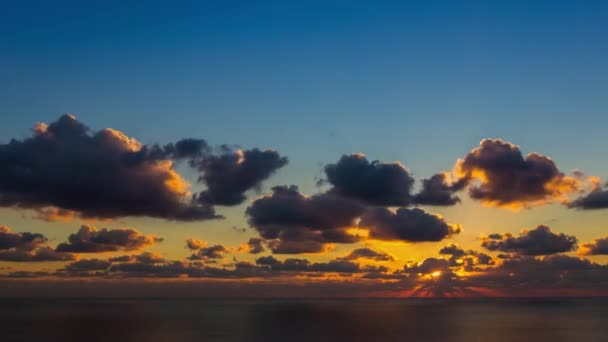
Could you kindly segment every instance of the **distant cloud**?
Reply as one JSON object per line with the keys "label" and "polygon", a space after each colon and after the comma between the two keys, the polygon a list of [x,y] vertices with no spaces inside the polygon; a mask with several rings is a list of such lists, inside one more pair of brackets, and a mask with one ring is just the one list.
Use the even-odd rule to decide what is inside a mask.
{"label": "distant cloud", "polygon": [[250,238],[247,244],[247,247],[248,253],[253,254],[257,254],[261,253],[265,251],[264,245],[266,242],[265,240],[261,238],[253,237],[254,238]]}
{"label": "distant cloud", "polygon": [[123,250],[128,251],[139,250],[164,240],[153,235],[149,236],[144,235],[134,229],[129,228],[119,229],[110,229],[104,228],[99,230],[93,226],[87,225],[83,225],[76,234],[71,234],[68,238],[68,242],[57,245],[57,252],[86,253],[96,253],[111,252]]}
{"label": "distant cloud", "polygon": [[586,195],[578,198],[571,202],[566,205],[571,208],[584,209],[588,210],[597,209],[604,209],[608,208],[608,190],[600,188],[597,188],[592,191]]}
{"label": "distant cloud", "polygon": [[582,255],[608,255],[608,238],[601,238],[593,240],[592,242],[583,244],[579,249],[579,253]]}
{"label": "distant cloud", "polygon": [[535,229],[529,230],[523,230],[518,237],[508,234],[494,234],[482,240],[482,247],[492,251],[499,251],[509,253],[514,253],[532,256],[554,254],[572,251],[576,246],[577,240],[575,236],[567,235],[563,233],[557,234],[552,232],[550,228],[543,225],[539,225]]}
{"label": "distant cloud", "polygon": [[73,260],[74,256],[68,253],[57,252],[52,248],[47,245],[48,240],[43,234],[26,232],[22,233],[15,233],[7,226],[0,226],[0,261],[27,262],[56,261],[64,261]]}
{"label": "distant cloud", "polygon": [[209,244],[205,241],[193,238],[190,238],[186,240],[186,247],[191,250],[197,250],[205,247]]}
{"label": "distant cloud", "polygon": [[400,208],[395,212],[385,208],[370,208],[362,217],[358,226],[369,229],[369,238],[373,239],[393,241],[420,242],[440,241],[453,235],[460,233],[460,227],[456,225],[451,225],[447,223],[441,218],[417,208],[410,209],[406,208]]}
{"label": "distant cloud", "polygon": [[346,256],[340,259],[350,261],[361,259],[366,259],[378,261],[394,261],[394,258],[390,255],[386,253],[374,250],[370,248],[365,247],[363,248],[358,248],[353,250]]}
{"label": "distant cloud", "polygon": [[221,245],[211,245],[213,246],[199,248],[187,259],[192,260],[199,260],[205,262],[214,262],[220,259],[222,259],[225,253],[228,253],[228,249]]}

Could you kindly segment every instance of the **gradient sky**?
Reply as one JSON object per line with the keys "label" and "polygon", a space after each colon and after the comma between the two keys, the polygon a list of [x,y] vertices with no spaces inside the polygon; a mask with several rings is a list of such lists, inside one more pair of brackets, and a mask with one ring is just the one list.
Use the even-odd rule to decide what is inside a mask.
{"label": "gradient sky", "polygon": [[[38,122],[52,123],[67,112],[95,131],[111,127],[145,144],[165,144],[189,137],[205,139],[209,144],[271,149],[289,158],[289,163],[263,182],[260,191],[249,190],[244,204],[215,209],[227,219],[195,222],[178,222],[149,217],[49,222],[33,218],[36,212],[7,206],[0,209],[1,225],[9,226],[13,232],[34,232],[44,234],[55,247],[85,223],[100,228],[133,228],[165,239],[146,249],[170,260],[183,260],[192,253],[183,246],[190,237],[225,246],[230,250],[218,264],[230,268],[233,260],[253,262],[264,254],[252,255],[237,249],[258,233],[248,226],[245,209],[274,185],[294,184],[308,196],[329,189],[316,186],[325,165],[337,162],[343,154],[364,153],[369,160],[404,163],[416,179],[415,191],[420,190],[420,180],[451,169],[485,138],[498,138],[519,146],[524,156],[533,151],[553,159],[561,172],[571,176],[574,169],[607,180],[608,165],[605,161],[608,58],[608,3],[604,1],[370,1],[366,2],[334,1],[245,1],[141,2],[107,1],[85,5],[77,1],[22,1],[0,5],[0,144],[31,137],[31,128]],[[461,192],[462,203],[452,206],[421,206],[426,212],[442,215],[447,222],[462,225],[462,232],[439,242],[416,243],[367,241],[354,244],[337,244],[332,251],[320,254],[274,255],[277,259],[296,257],[324,263],[364,246],[391,254],[398,260],[384,263],[393,270],[402,269],[405,262],[437,256],[440,248],[451,243],[496,256],[497,252],[482,249],[480,236],[496,233],[518,233],[545,224],[554,232],[577,236],[580,245],[608,236],[608,210],[572,210],[558,202],[517,211],[485,206]],[[0,262],[1,272],[43,270],[49,272],[64,266],[66,262]],[[197,182],[198,173],[182,163],[176,168],[197,192],[206,188]],[[79,254],[78,259],[105,258],[126,252]],[[608,259],[604,255],[584,257],[603,265]],[[576,248],[565,254],[578,258]]]}

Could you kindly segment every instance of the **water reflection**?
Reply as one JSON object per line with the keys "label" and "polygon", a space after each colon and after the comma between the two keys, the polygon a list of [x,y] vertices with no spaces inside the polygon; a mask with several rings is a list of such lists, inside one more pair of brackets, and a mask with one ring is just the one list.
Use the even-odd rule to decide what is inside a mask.
{"label": "water reflection", "polygon": [[3,332],[2,341],[152,341],[403,341],[531,341],[608,341],[608,326],[604,324],[608,306],[608,301],[595,299],[503,300],[438,300],[434,299],[376,300],[316,300],[286,301],[282,300],[236,301],[202,300],[67,300],[0,300],[0,327]]}

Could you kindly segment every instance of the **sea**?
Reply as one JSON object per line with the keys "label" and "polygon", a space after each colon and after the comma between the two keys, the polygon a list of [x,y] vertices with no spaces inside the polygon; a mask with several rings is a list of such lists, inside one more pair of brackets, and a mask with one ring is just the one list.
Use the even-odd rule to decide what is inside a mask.
{"label": "sea", "polygon": [[603,298],[481,299],[289,299],[228,300],[192,299],[38,299],[0,299],[0,341],[60,341],[64,342],[113,341],[147,342],[174,341],[263,341],[267,342],[322,341],[369,341],[508,342],[570,341],[577,342],[608,341],[608,300]]}

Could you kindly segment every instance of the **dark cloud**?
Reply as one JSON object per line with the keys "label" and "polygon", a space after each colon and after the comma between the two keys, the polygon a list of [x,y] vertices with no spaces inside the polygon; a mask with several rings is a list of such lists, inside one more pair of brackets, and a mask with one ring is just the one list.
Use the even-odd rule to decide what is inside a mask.
{"label": "dark cloud", "polygon": [[456,245],[454,244],[450,244],[440,249],[439,254],[443,254],[448,255],[459,257],[466,255],[467,255],[467,252]]}
{"label": "dark cloud", "polygon": [[217,260],[222,259],[224,254],[228,253],[230,251],[222,245],[216,245],[208,246],[207,242],[192,238],[186,240],[186,247],[194,252],[188,259],[190,260],[211,263],[217,262]]}
{"label": "dark cloud", "polygon": [[441,218],[437,216],[429,214],[422,210],[417,208],[410,209],[404,208],[399,208],[395,213],[386,208],[370,208],[362,217],[358,226],[369,229],[369,237],[373,239],[395,241],[421,242],[430,241],[440,241],[460,232],[460,227],[450,225]]}
{"label": "dark cloud", "polygon": [[384,163],[377,161],[369,162],[363,154],[353,154],[351,155],[343,155],[337,163],[325,166],[325,172],[327,177],[327,181],[333,186],[330,190],[330,192],[346,197],[359,199],[368,204],[383,206],[404,206],[410,204],[411,200],[410,192],[413,185],[414,181],[405,166],[398,162],[390,163]]}
{"label": "dark cloud", "polygon": [[0,226],[0,261],[29,262],[52,261],[58,261],[73,260],[74,256],[70,254],[66,253],[57,252],[47,245],[48,240],[43,234],[26,232],[20,233],[16,233],[6,226]]}
{"label": "dark cloud", "polygon": [[30,251],[35,249],[40,246],[44,245],[48,240],[44,235],[37,233],[31,233],[27,232],[21,233],[15,233],[7,226],[0,226],[0,250],[15,249]]}
{"label": "dark cloud", "polygon": [[349,261],[361,259],[368,259],[378,261],[392,261],[395,259],[390,255],[383,252],[376,251],[372,249],[366,247],[364,248],[358,248],[353,250],[346,256],[340,259]]}
{"label": "dark cloud", "polygon": [[75,260],[74,256],[68,253],[58,252],[48,246],[42,246],[32,250],[11,249],[7,250],[0,250],[0,261],[25,262],[33,262],[56,261],[64,261]]}
{"label": "dark cloud", "polygon": [[252,254],[257,254],[261,253],[265,251],[264,246],[266,242],[264,239],[260,238],[252,237],[254,238],[250,238],[247,244],[248,248],[248,252]]}
{"label": "dark cloud", "polygon": [[145,216],[176,220],[196,220],[218,218],[211,206],[193,203],[188,192],[188,183],[174,170],[171,158],[197,155],[206,144],[200,141],[183,141],[171,146],[167,151],[158,146],[147,147],[117,130],[107,129],[94,132],[70,115],[65,115],[49,125],[41,124],[36,126],[31,137],[21,140],[12,140],[7,144],[0,145],[0,206],[43,210],[50,207],[77,212],[83,217],[102,218],[111,218],[127,216]]}
{"label": "dark cloud", "polygon": [[75,271],[104,271],[108,269],[112,265],[112,261],[93,258],[95,259],[84,259],[73,262],[69,264],[65,267],[65,270],[74,272]]}
{"label": "dark cloud", "polygon": [[441,258],[428,258],[417,264],[411,265],[406,265],[404,268],[404,273],[409,274],[430,274],[436,272],[448,271],[450,267],[449,261]]}
{"label": "dark cloud", "polygon": [[283,261],[278,260],[272,256],[267,256],[256,259],[256,264],[260,266],[264,266],[268,267],[274,271],[303,272],[339,273],[354,273],[374,271],[386,271],[386,268],[379,269],[377,268],[363,268],[358,264],[347,260],[339,259],[331,260],[327,262],[316,263],[312,263],[306,259],[288,258]]}
{"label": "dark cloud", "polygon": [[538,225],[535,229],[529,230],[523,230],[518,237],[508,234],[502,234],[499,240],[495,235],[491,238],[484,238],[481,246],[491,251],[498,251],[532,256],[553,254],[567,252],[573,250],[576,246],[577,241],[576,237],[561,233],[559,234],[553,233],[549,227],[542,225]]}
{"label": "dark cloud", "polygon": [[245,192],[251,189],[259,188],[262,181],[270,177],[274,172],[288,163],[288,159],[279,155],[276,151],[270,150],[262,151],[257,149],[229,151],[219,155],[211,155],[197,162],[196,165],[202,173],[200,179],[208,188],[197,196],[197,201],[204,204],[221,205],[236,205],[242,203],[246,199]]}
{"label": "dark cloud", "polygon": [[469,286],[482,287],[494,289],[504,293],[509,293],[517,295],[527,294],[540,291],[555,290],[567,291],[571,289],[583,290],[582,294],[590,295],[593,289],[597,290],[605,288],[608,283],[608,267],[596,264],[588,260],[564,255],[552,255],[543,257],[533,257],[527,256],[514,259],[507,259],[500,265],[474,277],[469,280]]}
{"label": "dark cloud", "polygon": [[276,253],[284,253],[289,254],[322,252],[325,248],[327,243],[352,243],[358,241],[359,237],[349,233],[348,228],[355,226],[355,219],[362,214],[365,208],[359,201],[345,198],[332,194],[321,194],[308,197],[300,194],[296,186],[277,186],[272,189],[272,194],[257,199],[247,208],[246,213],[250,225],[258,231],[263,239],[268,240],[268,246]]}
{"label": "dark cloud", "polygon": [[222,259],[224,254],[228,252],[228,249],[221,245],[214,245],[207,247],[203,247],[199,249],[188,258],[190,260],[198,260],[206,262],[211,262],[219,260],[217,259]]}
{"label": "dark cloud", "polygon": [[454,244],[450,244],[440,249],[439,254],[446,255],[450,255],[449,261],[451,267],[462,267],[466,272],[479,271],[479,269],[475,266],[484,265],[495,265],[494,259],[490,255],[472,250],[468,250],[466,251]]}
{"label": "dark cloud", "polygon": [[110,229],[104,228],[99,230],[92,226],[86,225],[82,225],[78,232],[69,236],[67,243],[62,243],[57,246],[57,251],[61,252],[84,253],[92,253],[111,252],[123,250],[127,251],[138,250],[149,246],[163,240],[155,236],[147,236],[142,234],[136,230],[128,228],[124,229]]}
{"label": "dark cloud", "polygon": [[572,208],[592,210],[590,209],[603,209],[608,208],[608,190],[597,188],[592,191],[588,194],[568,203],[568,207]]}
{"label": "dark cloud", "polygon": [[582,245],[579,252],[583,255],[608,255],[608,238],[600,238],[588,243]]}
{"label": "dark cloud", "polygon": [[419,193],[414,196],[414,203],[425,205],[446,206],[453,205],[460,202],[460,198],[453,194],[461,190],[468,184],[468,178],[462,178],[452,183],[447,182],[447,174],[441,173],[432,176],[431,178],[423,180],[422,189]]}
{"label": "dark cloud", "polygon": [[211,153],[211,149],[205,140],[201,139],[187,138],[174,143],[167,144],[160,152],[164,157],[170,157],[173,159],[196,159],[201,158]]}
{"label": "dark cloud", "polygon": [[518,208],[547,203],[559,199],[563,200],[565,195],[577,190],[580,182],[575,178],[567,176],[559,170],[553,160],[545,156],[535,153],[531,153],[524,157],[518,146],[498,139],[487,139],[480,142],[480,147],[474,149],[457,163],[457,172],[464,178],[480,182],[469,187],[469,194],[474,199],[480,200],[489,205]]}

